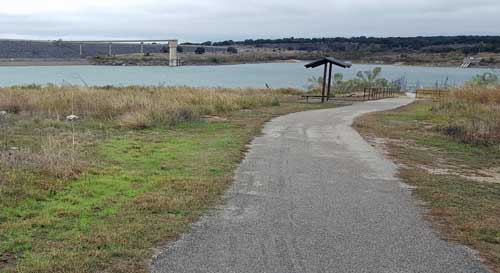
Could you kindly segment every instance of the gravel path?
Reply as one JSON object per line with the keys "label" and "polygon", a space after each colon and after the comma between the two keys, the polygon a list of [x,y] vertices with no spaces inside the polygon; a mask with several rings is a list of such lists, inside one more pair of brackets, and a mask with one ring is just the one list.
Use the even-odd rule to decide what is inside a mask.
{"label": "gravel path", "polygon": [[350,126],[355,117],[364,113],[389,109],[409,103],[409,99],[391,99],[357,104],[343,108],[296,113],[275,119],[265,126],[264,135],[255,139],[248,154],[237,171],[235,183],[226,195],[226,204],[214,211],[193,226],[192,232],[171,245],[155,258],[152,265],[152,272],[248,273],[369,272],[399,273],[420,272],[458,273],[465,272],[488,272],[467,248],[441,240],[421,217],[422,210],[411,196],[410,190],[395,177],[396,167],[360,137]]}

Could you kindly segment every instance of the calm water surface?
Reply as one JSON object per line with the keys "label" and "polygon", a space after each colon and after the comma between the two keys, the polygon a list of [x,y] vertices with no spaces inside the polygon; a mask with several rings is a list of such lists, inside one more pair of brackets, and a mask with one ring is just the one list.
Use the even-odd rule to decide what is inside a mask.
{"label": "calm water surface", "polygon": [[[160,67],[146,67],[86,66],[47,66],[25,67],[0,67],[0,87],[16,85],[37,84],[63,84],[67,83],[82,85],[84,80],[88,85],[102,86],[107,85],[123,86],[132,85],[180,85],[218,87],[264,87],[266,83],[273,87],[288,87],[305,88],[307,84],[307,79],[313,76],[322,76],[322,68],[312,69],[304,69],[304,63],[276,63],[210,66]],[[334,72],[342,72],[345,79],[353,78],[359,70],[370,70],[377,66],[383,67],[382,76],[392,80],[405,76],[410,86],[434,86],[436,82],[444,82],[448,77],[448,83],[454,85],[460,85],[469,80],[475,75],[493,70],[489,69],[468,69],[419,67],[384,65],[354,65],[349,69],[336,68]],[[499,73],[500,69],[493,72]]]}

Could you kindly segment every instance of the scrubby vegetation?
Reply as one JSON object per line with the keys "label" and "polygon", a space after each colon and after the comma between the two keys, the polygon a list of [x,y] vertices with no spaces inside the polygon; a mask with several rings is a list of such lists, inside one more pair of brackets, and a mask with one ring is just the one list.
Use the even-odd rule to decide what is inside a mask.
{"label": "scrubby vegetation", "polygon": [[260,126],[272,116],[308,109],[317,109],[325,106],[297,103],[292,89],[274,90],[216,89],[178,87],[113,87],[91,88],[67,86],[52,86],[42,87],[35,85],[0,89],[0,272],[148,272],[148,260],[152,257],[153,247],[160,246],[187,230],[190,223],[215,204],[226,188],[249,140],[260,131]]}
{"label": "scrubby vegetation", "polygon": [[[341,73],[335,73],[332,77],[332,89],[334,89],[336,94],[343,94],[357,92],[362,92],[366,88],[390,88],[401,89],[402,87],[399,81],[390,81],[382,77],[381,78],[382,68],[380,67],[376,67],[371,71],[358,71],[355,78],[350,80],[344,80],[344,75]],[[313,77],[308,79],[308,91],[312,93],[320,93],[323,83],[323,77]]]}
{"label": "scrubby vegetation", "polygon": [[500,144],[500,87],[493,87],[493,88],[469,86],[467,87],[451,91],[449,96],[434,104],[431,111],[437,115],[442,115],[446,122],[440,129],[443,133],[466,143],[488,145]]}
{"label": "scrubby vegetation", "polygon": [[500,83],[496,74],[490,72],[475,76],[471,81],[466,83],[465,87],[452,89],[447,95],[433,103],[431,111],[434,114],[442,117],[445,122],[438,129],[443,133],[465,143],[487,145],[495,145],[500,143]]}

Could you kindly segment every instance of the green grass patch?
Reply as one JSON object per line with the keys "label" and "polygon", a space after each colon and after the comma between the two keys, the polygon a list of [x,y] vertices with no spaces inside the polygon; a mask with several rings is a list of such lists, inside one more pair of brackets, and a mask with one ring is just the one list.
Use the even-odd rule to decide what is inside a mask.
{"label": "green grass patch", "polygon": [[[159,126],[142,130],[118,128],[113,123],[91,119],[79,121],[76,127],[77,137],[76,153],[81,161],[88,163],[77,176],[58,177],[46,172],[38,165],[24,164],[24,158],[8,159],[18,165],[8,168],[4,167],[0,180],[10,183],[0,185],[0,272],[148,272],[148,261],[151,257],[153,247],[159,246],[189,230],[189,225],[220,201],[220,197],[232,180],[233,172],[241,159],[247,143],[259,132],[263,123],[273,117],[291,112],[329,107],[334,105],[305,104],[294,102],[285,102],[275,106],[230,112],[223,116],[211,119],[183,122],[173,126]],[[25,147],[35,150],[43,150],[39,135],[41,130],[57,138],[66,139],[73,129],[66,122],[35,119],[29,116],[19,115],[9,127],[8,146]]]}

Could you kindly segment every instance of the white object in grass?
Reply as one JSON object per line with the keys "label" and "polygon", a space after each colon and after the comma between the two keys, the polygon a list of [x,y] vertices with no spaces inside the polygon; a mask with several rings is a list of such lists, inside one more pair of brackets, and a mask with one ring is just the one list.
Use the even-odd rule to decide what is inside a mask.
{"label": "white object in grass", "polygon": [[78,116],[74,115],[70,115],[66,117],[66,120],[71,121],[78,120],[79,118]]}

